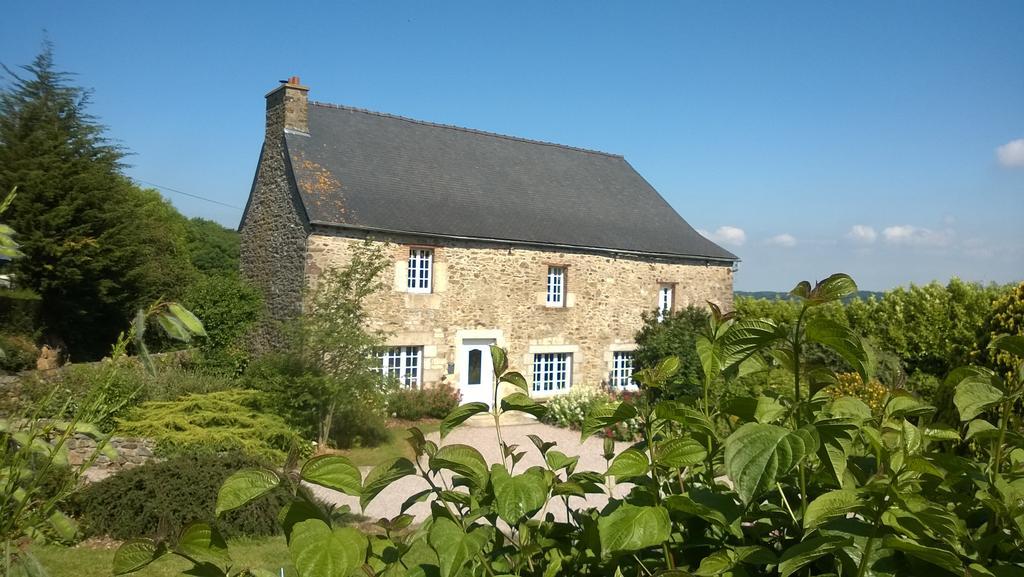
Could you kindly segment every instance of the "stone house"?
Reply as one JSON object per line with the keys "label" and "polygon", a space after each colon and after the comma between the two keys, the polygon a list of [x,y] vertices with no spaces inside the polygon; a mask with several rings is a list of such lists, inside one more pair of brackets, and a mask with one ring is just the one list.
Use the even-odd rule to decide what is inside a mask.
{"label": "stone house", "polygon": [[[394,263],[387,275],[390,288],[373,296],[367,305],[375,326],[389,334],[381,368],[412,388],[446,381],[461,391],[464,402],[487,401],[492,374],[487,346],[493,344],[508,348],[510,365],[529,379],[534,397],[549,397],[581,385],[631,386],[633,338],[644,311],[668,310],[711,301],[731,309],[733,272],[737,257],[698,234],[621,156],[307,100],[309,90],[294,77],[266,95],[266,136],[241,226],[241,271],[263,292],[269,319],[283,320],[301,313],[303,292],[324,270],[345,265],[352,246],[368,237],[388,244]],[[257,339],[263,347],[273,347],[276,338],[270,322]]]}

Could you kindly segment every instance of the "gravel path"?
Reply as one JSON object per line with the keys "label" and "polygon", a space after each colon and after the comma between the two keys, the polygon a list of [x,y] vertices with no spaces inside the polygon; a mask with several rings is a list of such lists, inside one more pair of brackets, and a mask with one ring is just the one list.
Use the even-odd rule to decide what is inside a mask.
{"label": "gravel path", "polygon": [[[506,443],[519,446],[519,451],[525,451],[526,455],[516,466],[516,471],[522,471],[533,465],[544,465],[542,456],[527,436],[534,433],[546,441],[558,443],[555,448],[569,456],[580,456],[576,471],[604,471],[607,465],[602,457],[603,441],[593,436],[580,443],[580,432],[555,427],[534,421],[517,424],[503,424],[501,430]],[[443,445],[465,444],[475,447],[490,464],[501,462],[501,455],[493,425],[489,417],[475,422],[468,422],[451,432],[445,439]],[[397,481],[384,490],[361,513],[371,519],[397,516],[404,501],[413,494],[429,487],[423,478],[410,476]],[[348,505],[353,512],[360,513],[358,499],[326,488],[311,486],[315,494],[324,501],[338,505]],[[586,499],[576,497],[570,498],[570,508],[589,506],[602,507],[608,498],[603,495],[591,495]],[[419,522],[429,516],[429,503],[417,503],[408,512]],[[564,501],[557,499],[550,502],[548,511],[554,513],[556,518],[565,519]],[[630,486],[622,484],[614,487],[615,496],[623,496]],[[616,454],[628,447],[629,443],[616,443]],[[440,445],[439,432],[426,436]],[[362,469],[364,477],[370,471],[368,467]]]}

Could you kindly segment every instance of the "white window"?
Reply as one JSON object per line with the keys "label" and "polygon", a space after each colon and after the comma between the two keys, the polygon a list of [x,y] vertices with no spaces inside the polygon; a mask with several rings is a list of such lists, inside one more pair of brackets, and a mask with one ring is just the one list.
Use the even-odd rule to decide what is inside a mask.
{"label": "white window", "polygon": [[534,355],[532,391],[541,395],[557,393],[567,391],[571,384],[572,353],[543,353]]}
{"label": "white window", "polygon": [[415,248],[410,250],[408,264],[408,276],[407,287],[409,292],[426,293],[431,292],[433,250]]}
{"label": "white window", "polygon": [[418,346],[400,346],[383,349],[378,355],[381,360],[381,373],[387,376],[396,378],[405,388],[420,388],[421,382],[422,351],[424,347]]}
{"label": "white window", "polygon": [[550,266],[548,270],[547,281],[546,306],[559,307],[564,306],[565,300],[565,267]]}
{"label": "white window", "polygon": [[612,369],[610,377],[610,386],[614,389],[629,389],[636,388],[636,382],[632,379],[633,371],[633,353],[629,352],[613,352],[613,359]]}
{"label": "white window", "polygon": [[665,317],[671,313],[673,305],[673,301],[674,285],[668,284],[664,284],[659,287],[658,314],[658,320],[663,321]]}

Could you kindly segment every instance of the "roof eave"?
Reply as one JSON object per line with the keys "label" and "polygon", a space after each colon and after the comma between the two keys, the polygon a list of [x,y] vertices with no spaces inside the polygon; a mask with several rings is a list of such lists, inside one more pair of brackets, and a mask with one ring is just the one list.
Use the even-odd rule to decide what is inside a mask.
{"label": "roof eave", "polygon": [[389,234],[439,238],[450,240],[472,241],[517,246],[523,246],[537,248],[553,248],[574,251],[664,259],[702,261],[705,265],[711,262],[724,265],[734,265],[742,261],[739,257],[730,258],[702,255],[641,251],[603,247],[594,247],[577,245],[497,238],[493,238],[401,230],[310,220],[310,225],[317,227]]}

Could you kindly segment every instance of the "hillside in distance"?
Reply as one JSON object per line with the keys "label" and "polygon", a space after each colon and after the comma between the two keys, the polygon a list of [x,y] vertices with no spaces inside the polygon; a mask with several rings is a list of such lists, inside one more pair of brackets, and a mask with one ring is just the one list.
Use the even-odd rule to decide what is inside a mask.
{"label": "hillside in distance", "polygon": [[[777,300],[789,300],[793,298],[788,292],[768,291],[734,291],[734,295],[738,297],[746,297],[758,299]],[[843,300],[848,301],[856,298],[867,300],[872,297],[878,299],[882,298],[885,293],[880,291],[858,291],[855,297],[851,296]]]}

